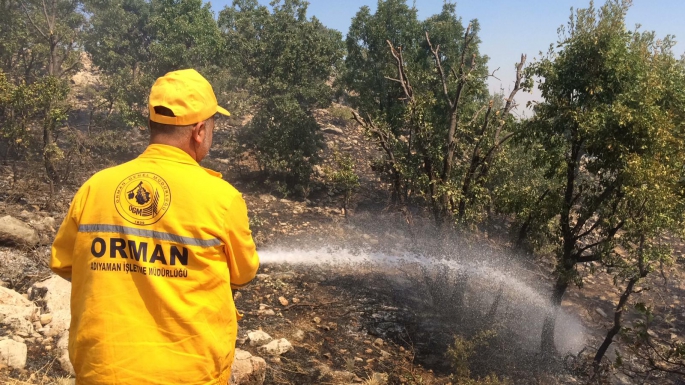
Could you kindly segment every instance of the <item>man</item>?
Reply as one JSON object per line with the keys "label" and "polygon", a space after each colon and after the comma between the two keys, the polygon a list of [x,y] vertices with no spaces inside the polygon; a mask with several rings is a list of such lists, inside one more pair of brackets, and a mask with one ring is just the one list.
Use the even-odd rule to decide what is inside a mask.
{"label": "man", "polygon": [[211,85],[195,70],[182,70],[169,73],[157,80],[150,93],[150,144],[143,154],[130,162],[98,172],[79,189],[57,234],[52,249],[51,269],[72,283],[69,352],[79,385],[104,384],[227,384],[230,375],[239,318],[230,289],[246,285],[256,274],[258,258],[249,228],[246,205],[240,193],[213,171],[201,167],[197,164],[208,154],[212,141],[215,114],[230,115],[218,105]]}

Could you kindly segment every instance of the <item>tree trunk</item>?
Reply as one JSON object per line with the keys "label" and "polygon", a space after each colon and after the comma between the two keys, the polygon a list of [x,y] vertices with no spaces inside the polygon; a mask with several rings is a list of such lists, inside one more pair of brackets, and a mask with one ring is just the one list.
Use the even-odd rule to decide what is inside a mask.
{"label": "tree trunk", "polygon": [[628,301],[629,297],[633,292],[634,286],[639,279],[638,277],[634,277],[629,280],[628,284],[619,301],[614,314],[614,325],[608,332],[602,344],[595,355],[593,365],[595,369],[598,369],[602,359],[612,342],[614,337],[621,331],[622,325],[622,317],[624,308]]}
{"label": "tree trunk", "polygon": [[45,112],[46,116],[43,125],[43,155],[44,165],[48,178],[53,182],[58,182],[58,174],[53,161],[54,153],[54,141],[52,125],[50,114],[51,107],[49,106]]}
{"label": "tree trunk", "polygon": [[622,295],[616,308],[614,315],[614,325],[608,332],[602,344],[595,355],[593,365],[595,369],[598,369],[602,359],[612,342],[614,337],[621,331],[622,325],[622,315],[630,295],[634,292],[634,286],[641,278],[645,278],[649,271],[649,267],[645,265],[643,257],[644,249],[645,237],[643,233],[640,238],[637,261],[638,263],[638,271],[639,275],[631,277]]}
{"label": "tree trunk", "polygon": [[573,196],[580,145],[577,141],[573,141],[571,148],[571,156],[566,165],[566,183],[564,196],[564,200],[560,217],[560,226],[562,233],[562,245],[563,253],[559,261],[557,281],[554,290],[552,294],[551,303],[552,308],[548,314],[544,322],[541,338],[541,350],[543,354],[556,354],[556,350],[554,340],[554,332],[557,313],[568,285],[568,274],[571,273],[576,261],[573,257],[573,252],[576,242],[573,232],[573,227],[571,224],[572,216]]}
{"label": "tree trunk", "polygon": [[461,191],[461,195],[459,200],[457,217],[459,222],[463,220],[465,215],[467,200],[471,192],[471,187],[472,179],[475,174],[479,164],[478,156],[477,153],[474,153],[469,169],[464,178]]}
{"label": "tree trunk", "polygon": [[568,282],[561,277],[558,278],[552,295],[551,308],[545,319],[543,326],[541,338],[541,352],[546,355],[556,354],[556,349],[554,339],[556,317],[566,290],[568,287]]}

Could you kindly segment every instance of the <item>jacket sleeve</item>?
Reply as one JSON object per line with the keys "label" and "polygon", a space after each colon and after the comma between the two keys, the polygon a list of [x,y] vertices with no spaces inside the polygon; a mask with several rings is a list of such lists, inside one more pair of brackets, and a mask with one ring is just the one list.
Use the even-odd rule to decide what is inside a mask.
{"label": "jacket sleeve", "polygon": [[255,277],[259,264],[259,259],[249,226],[247,212],[247,208],[244,200],[241,196],[237,196],[232,202],[228,210],[225,226],[227,230],[228,245],[226,245],[231,287],[234,289],[244,287]]}
{"label": "jacket sleeve", "polygon": [[51,257],[50,266],[53,272],[65,279],[71,280],[74,248],[79,225],[80,200],[83,188],[74,196],[74,198],[71,203],[70,208],[57,233],[51,249]]}

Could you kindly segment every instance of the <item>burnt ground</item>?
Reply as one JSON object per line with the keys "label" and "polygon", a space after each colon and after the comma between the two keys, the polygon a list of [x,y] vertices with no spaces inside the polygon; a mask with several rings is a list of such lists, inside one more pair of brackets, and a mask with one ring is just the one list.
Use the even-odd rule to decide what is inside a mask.
{"label": "burnt ground", "polygon": [[[319,110],[320,123],[343,128],[343,135],[324,134],[323,166],[307,196],[284,196],[279,186],[265,181],[250,154],[235,148],[230,127],[217,134],[218,147],[204,165],[220,172],[246,196],[254,235],[265,258],[278,248],[293,251],[333,247],[320,258],[333,255],[384,255],[384,263],[325,264],[286,259],[263,262],[254,285],[236,293],[236,305],[246,315],[240,323],[238,347],[260,355],[245,339],[247,331],[261,329],[276,338],[287,338],[295,348],[279,358],[267,358],[267,384],[336,384],[357,382],[378,383],[373,374],[384,373],[391,384],[453,384],[454,367],[446,355],[458,336],[467,341],[485,330],[493,333],[478,342],[467,360],[473,379],[492,373],[518,384],[569,384],[586,382],[585,359],[599,343],[609,325],[621,289],[615,287],[609,274],[587,268],[584,288],[570,288],[562,306],[582,328],[569,331],[580,335],[585,354],[555,358],[541,357],[536,350],[537,323],[543,307],[524,295],[545,295],[551,286],[549,262],[513,251],[502,222],[467,233],[438,232],[420,209],[399,209],[391,206],[386,185],[370,167],[378,155],[359,128]],[[130,132],[122,139],[128,144],[114,156],[105,156],[107,147],[75,161],[68,184],[51,189],[33,164],[0,164],[0,216],[9,214],[31,223],[43,217],[53,217],[59,225],[78,186],[98,169],[130,159],[145,147],[145,132]],[[681,264],[653,275],[644,286],[650,289],[634,297],[657,307],[656,332],[666,340],[681,339],[685,333],[685,313],[682,306],[685,290]],[[43,246],[30,250],[0,248],[0,277],[6,286],[25,294],[31,284],[48,276],[49,245],[54,237],[54,228],[41,232]],[[64,375],[55,360],[55,346],[29,344],[29,362],[25,371],[0,369],[0,382],[20,384],[57,384]],[[346,216],[341,209],[341,197],[328,190],[326,172],[333,167],[332,154],[337,150],[353,157],[362,183]],[[405,252],[454,261],[457,265],[440,262],[429,268],[417,263],[387,264],[387,258],[396,258]],[[459,265],[486,262],[496,267],[495,272],[471,275]],[[640,383],[668,384],[674,379],[655,375]],[[618,372],[607,377],[609,383],[629,380]],[[673,239],[680,257],[685,245]]]}

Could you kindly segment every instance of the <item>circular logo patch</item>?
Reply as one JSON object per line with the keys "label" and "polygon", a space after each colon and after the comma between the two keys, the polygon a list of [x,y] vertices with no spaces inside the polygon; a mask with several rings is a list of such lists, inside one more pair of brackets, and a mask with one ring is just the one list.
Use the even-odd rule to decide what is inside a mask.
{"label": "circular logo patch", "polygon": [[132,175],[128,177],[117,186],[114,197],[116,209],[123,218],[132,223],[140,225],[150,225],[156,223],[166,212],[170,206],[171,200],[171,195],[169,187],[165,180],[153,173],[141,172]]}

